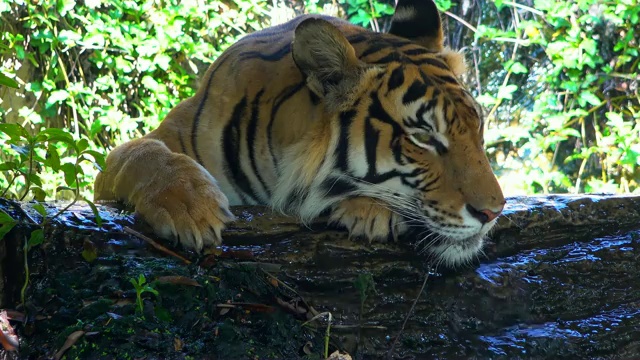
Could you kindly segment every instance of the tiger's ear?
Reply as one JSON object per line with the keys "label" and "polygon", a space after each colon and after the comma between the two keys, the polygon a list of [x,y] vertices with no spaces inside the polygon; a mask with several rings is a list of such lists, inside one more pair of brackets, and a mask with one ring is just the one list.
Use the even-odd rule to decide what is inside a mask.
{"label": "tiger's ear", "polygon": [[303,21],[296,27],[292,47],[292,54],[296,65],[306,78],[308,87],[318,96],[325,99],[330,107],[339,106],[347,100],[348,96],[358,84],[363,67],[355,54],[355,50],[341,32],[328,21],[316,18],[310,18]]}
{"label": "tiger's ear", "polygon": [[411,40],[430,50],[439,51],[443,49],[443,31],[439,12],[435,4],[432,0],[399,0],[396,7],[389,33],[398,36]]}

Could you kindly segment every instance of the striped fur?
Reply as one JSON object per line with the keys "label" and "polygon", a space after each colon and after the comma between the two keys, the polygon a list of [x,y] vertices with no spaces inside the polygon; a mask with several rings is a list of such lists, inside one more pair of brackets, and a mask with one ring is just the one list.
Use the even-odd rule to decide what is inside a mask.
{"label": "striped fur", "polygon": [[95,187],[97,200],[120,200],[132,203],[158,234],[167,237],[177,236],[184,246],[198,250],[221,242],[221,230],[233,218],[227,206],[242,204],[265,204],[308,221],[329,210],[331,221],[348,228],[351,236],[375,240],[391,239],[413,227],[424,230],[417,243],[452,266],[469,260],[480,250],[484,237],[503,208],[504,198],[483,150],[481,109],[457,78],[464,69],[463,56],[442,46],[442,29],[435,5],[425,0],[400,0],[390,34],[373,33],[338,19],[320,16],[305,16],[246,36],[223,53],[204,75],[202,86],[192,98],[186,99],[170,112],[159,128],[142,138],[116,147],[107,158],[107,169],[97,177]]}

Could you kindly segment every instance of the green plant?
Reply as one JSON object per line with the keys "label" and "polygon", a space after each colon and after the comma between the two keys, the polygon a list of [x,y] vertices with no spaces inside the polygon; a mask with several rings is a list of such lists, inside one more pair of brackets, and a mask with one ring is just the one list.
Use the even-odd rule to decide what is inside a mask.
{"label": "green plant", "polygon": [[130,280],[136,291],[136,308],[139,313],[143,316],[143,308],[142,295],[147,292],[153,294],[157,296],[160,293],[156,290],[150,285],[146,283],[146,279],[144,275],[140,273],[138,279],[132,278]]}
{"label": "green plant", "polygon": [[[605,3],[592,0],[569,2],[554,0],[535,0],[532,6],[496,0],[492,15],[499,23],[485,16],[483,24],[473,29],[476,44],[486,50],[484,59],[476,63],[480,71],[478,78],[479,99],[488,109],[488,145],[503,183],[514,183],[517,178],[522,190],[529,192],[631,192],[640,189],[637,169],[640,146],[640,97],[638,93],[638,41],[640,9],[634,1],[626,0]],[[489,73],[481,73],[482,69],[494,69]]]}
{"label": "green plant", "polygon": [[[21,290],[21,300],[23,304],[29,280],[28,254],[30,250],[44,242],[44,230],[46,225],[72,206],[81,198],[80,190],[83,185],[79,179],[82,169],[81,165],[85,162],[90,162],[99,167],[104,166],[104,154],[88,149],[88,143],[87,139],[74,140],[72,136],[64,130],[52,128],[44,130],[32,136],[25,128],[17,124],[0,124],[0,135],[10,147],[4,150],[5,161],[0,164],[0,169],[9,176],[9,183],[3,190],[1,196],[6,196],[17,179],[22,178],[24,186],[11,195],[21,201],[29,195],[36,201],[32,208],[37,211],[41,218],[36,220],[26,215],[30,223],[28,225],[37,227],[31,233],[29,239],[25,239],[23,250],[25,271],[25,281]],[[47,195],[43,189],[40,174],[44,170],[52,173],[61,172],[64,176],[66,186],[60,186],[56,191],[69,191],[73,193],[73,199],[69,204],[52,215],[48,214],[46,208],[39,202],[45,200]],[[13,218],[4,212],[0,212],[0,241],[17,223]],[[101,226],[101,219],[98,210],[91,201],[84,199],[92,207],[98,226]],[[69,162],[61,162],[59,153],[60,149],[73,160]]]}

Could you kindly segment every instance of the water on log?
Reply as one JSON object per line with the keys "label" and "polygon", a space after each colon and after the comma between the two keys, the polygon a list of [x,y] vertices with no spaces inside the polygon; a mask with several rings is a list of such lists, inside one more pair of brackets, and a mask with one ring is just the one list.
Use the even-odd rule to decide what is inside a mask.
{"label": "water on log", "polygon": [[[329,350],[339,349],[368,358],[385,358],[429,270],[425,256],[416,251],[410,238],[389,244],[368,244],[348,239],[344,231],[327,228],[321,220],[308,226],[260,207],[240,207],[233,209],[238,218],[224,233],[224,245],[201,257],[183,251],[162,240],[154,239],[177,253],[156,249],[134,231],[156,238],[143,223],[131,215],[105,206],[98,207],[103,221],[100,229],[90,208],[76,205],[44,226],[45,242],[24,255],[24,243],[41,218],[30,203],[17,203],[0,199],[0,208],[20,222],[0,244],[2,303],[21,343],[19,351],[4,356],[30,358],[67,355],[71,358],[121,358],[125,356],[151,358],[319,358],[324,351],[327,314],[302,324],[319,313],[331,313]],[[535,358],[640,357],[640,260],[640,198],[628,196],[552,196],[509,198],[505,212],[478,260],[460,269],[430,269],[426,285],[391,355],[395,358],[428,357],[457,358]],[[362,279],[374,280],[375,291],[362,294]],[[49,203],[46,211],[53,216],[61,205]],[[21,302],[26,267],[29,271],[29,282]]]}

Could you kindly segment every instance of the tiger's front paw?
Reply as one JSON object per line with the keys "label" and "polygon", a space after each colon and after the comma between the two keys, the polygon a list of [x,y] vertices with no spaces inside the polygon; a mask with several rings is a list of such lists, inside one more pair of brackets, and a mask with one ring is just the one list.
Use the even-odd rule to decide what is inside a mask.
{"label": "tiger's front paw", "polygon": [[186,248],[199,252],[206,247],[220,244],[222,240],[221,233],[227,223],[234,220],[234,215],[228,210],[228,200],[219,188],[214,178],[201,166],[185,155],[178,154],[168,163],[165,172],[159,172],[155,179],[146,184],[135,201],[136,212],[153,227],[156,234],[168,239],[177,237],[178,241]]}
{"label": "tiger's front paw", "polygon": [[342,201],[333,207],[329,221],[330,224],[338,224],[348,229],[350,237],[363,237],[369,241],[386,241],[390,239],[397,240],[397,236],[405,232],[407,227],[401,216],[389,210],[377,200],[366,197],[357,197]]}

